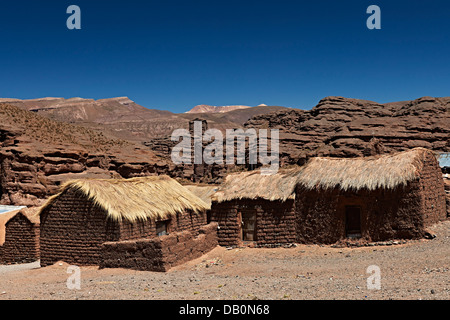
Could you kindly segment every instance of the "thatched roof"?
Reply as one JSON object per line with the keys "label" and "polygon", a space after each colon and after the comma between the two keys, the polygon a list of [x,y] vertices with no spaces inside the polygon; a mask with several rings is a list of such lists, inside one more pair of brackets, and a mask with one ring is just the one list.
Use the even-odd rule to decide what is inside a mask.
{"label": "thatched roof", "polygon": [[183,186],[195,195],[201,199],[207,204],[209,205],[209,210],[211,206],[211,198],[213,194],[217,191],[219,186],[217,185],[183,185]]}
{"label": "thatched roof", "polygon": [[298,179],[298,183],[309,189],[321,188],[323,189],[338,188],[342,190],[356,190],[364,189],[368,190],[383,189],[391,189],[403,185],[418,178],[426,156],[435,156],[432,151],[422,148],[416,148],[411,150],[397,153],[372,157],[343,159],[341,158],[324,158],[320,157],[311,159],[306,165],[299,170]]}
{"label": "thatched roof", "polygon": [[221,202],[229,201],[239,199],[251,199],[249,200],[262,199],[272,201],[278,200],[283,201],[294,197],[294,193],[297,182],[297,178],[296,174],[298,170],[294,170],[279,170],[278,173],[271,175],[264,175],[258,170],[247,172],[231,174],[227,176],[224,182],[219,188],[217,192],[213,195],[212,200],[220,203]]}
{"label": "thatched roof", "polygon": [[153,176],[149,177],[126,179],[98,179],[76,180],[70,181],[63,185],[60,193],[50,198],[40,212],[40,215],[68,190],[75,190],[82,193],[89,199],[106,211],[108,217],[116,220],[120,220],[124,219],[132,222],[140,219],[145,220],[149,218],[157,220],[161,219],[165,219],[188,210],[195,212],[200,212],[208,209],[208,205],[181,185],[175,180],[167,176]]}
{"label": "thatched roof", "polygon": [[418,178],[426,156],[430,156],[429,160],[435,158],[433,151],[422,148],[416,148],[411,150],[397,153],[370,157],[352,158],[335,158],[321,157],[313,158],[303,166],[281,171],[274,175],[261,175],[259,170],[229,175],[213,196],[213,201],[221,202],[239,199],[263,199],[272,201],[277,200],[284,201],[294,196],[296,186],[300,185],[307,189],[331,189],[338,188],[345,191],[350,190],[357,191],[363,189],[369,190],[382,189],[391,189],[403,185]]}

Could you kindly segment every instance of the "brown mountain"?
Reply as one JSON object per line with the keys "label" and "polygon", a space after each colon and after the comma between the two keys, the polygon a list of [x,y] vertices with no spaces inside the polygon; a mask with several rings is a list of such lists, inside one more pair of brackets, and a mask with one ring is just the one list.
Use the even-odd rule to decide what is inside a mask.
{"label": "brown mountain", "polygon": [[188,113],[176,114],[169,111],[158,110],[145,108],[126,97],[97,100],[77,98],[66,99],[60,98],[45,98],[29,100],[9,99],[0,99],[0,102],[5,102],[54,120],[68,122],[99,131],[111,138],[118,138],[130,141],[144,142],[156,138],[163,138],[169,136],[175,129],[188,128],[188,121],[200,116],[208,120],[211,127],[222,129],[240,127],[253,116],[264,113],[286,109],[282,107],[270,107],[266,106],[231,110],[225,113]]}

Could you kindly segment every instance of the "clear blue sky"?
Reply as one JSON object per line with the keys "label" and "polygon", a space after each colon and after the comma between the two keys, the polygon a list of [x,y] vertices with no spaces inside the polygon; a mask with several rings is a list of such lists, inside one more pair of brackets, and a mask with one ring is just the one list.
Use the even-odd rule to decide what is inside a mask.
{"label": "clear blue sky", "polygon": [[[0,1],[0,97],[28,99],[49,96],[99,99],[127,95],[139,104],[152,108],[183,112],[198,104],[223,105],[239,104],[250,105],[267,104],[309,109],[324,97],[334,95],[385,102],[414,99],[423,96],[450,96],[450,0],[412,1],[379,0],[307,1],[247,1],[243,0],[139,1],[91,0],[25,1]],[[366,28],[367,8],[371,3],[381,7],[382,30],[370,30]],[[80,6],[82,30],[68,30],[66,8],[73,4]]]}

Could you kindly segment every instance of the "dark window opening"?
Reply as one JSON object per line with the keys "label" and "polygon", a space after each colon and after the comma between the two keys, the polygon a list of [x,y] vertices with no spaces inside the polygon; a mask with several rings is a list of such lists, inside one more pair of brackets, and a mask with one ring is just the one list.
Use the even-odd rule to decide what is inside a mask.
{"label": "dark window opening", "polygon": [[167,220],[165,221],[160,221],[156,222],[156,232],[157,236],[161,236],[169,234],[168,233],[168,227],[169,221]]}
{"label": "dark window opening", "polygon": [[353,206],[349,206],[345,208],[346,212],[346,237],[349,238],[359,238],[362,236],[361,227],[361,208],[359,207]]}

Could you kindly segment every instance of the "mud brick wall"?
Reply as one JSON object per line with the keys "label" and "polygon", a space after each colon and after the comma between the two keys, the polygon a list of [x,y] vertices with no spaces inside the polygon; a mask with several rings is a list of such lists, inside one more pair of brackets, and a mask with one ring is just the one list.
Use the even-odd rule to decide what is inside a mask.
{"label": "mud brick wall", "polygon": [[199,257],[214,249],[218,245],[217,236],[217,223],[211,223],[200,227],[197,235],[192,231],[181,231],[172,233],[164,236],[147,239],[113,242],[107,242],[102,245],[100,267],[103,268],[127,268],[136,270],[164,272],[175,266]]}
{"label": "mud brick wall", "polygon": [[218,224],[219,228],[217,232],[219,245],[227,247],[239,246],[241,241],[240,238],[240,232],[241,228],[239,219],[238,218],[237,201],[230,201],[219,203],[213,201],[212,203],[210,215],[211,222],[215,222]]}
{"label": "mud brick wall", "polygon": [[32,223],[29,219],[19,212],[6,223],[5,230],[5,241],[0,250],[0,264],[29,263],[39,260],[39,224]]}
{"label": "mud brick wall", "polygon": [[41,215],[40,241],[41,261],[41,266],[46,266],[51,265],[58,261],[64,261],[70,264],[81,265],[98,265],[100,256],[99,248],[103,242],[118,240],[120,236],[120,230],[117,222],[106,219],[106,213],[100,208],[87,199],[78,192],[68,190],[62,195],[48,208]]}
{"label": "mud brick wall", "polygon": [[[123,221],[119,224],[120,233],[119,241],[134,240],[145,238],[152,238],[157,236],[156,231],[156,221],[149,219],[145,221],[139,220],[135,222]],[[197,235],[200,228],[206,224],[206,212],[202,212],[196,213],[189,211],[180,213],[167,219],[168,223],[168,233],[188,230],[193,232]]]}
{"label": "mud brick wall", "polygon": [[297,243],[312,243],[331,244],[346,238],[345,221],[345,206],[357,206],[361,208],[361,226],[362,238],[368,241],[383,241],[393,239],[415,239],[423,237],[425,233],[425,226],[432,221],[436,221],[436,215],[441,217],[446,214],[441,212],[444,205],[443,203],[438,204],[439,196],[429,194],[428,207],[432,204],[437,211],[433,212],[425,210],[423,185],[419,180],[404,186],[400,186],[392,190],[379,190],[373,191],[361,190],[357,192],[343,192],[339,190],[320,190],[308,191],[298,186],[296,199]]}
{"label": "mud brick wall", "polygon": [[218,234],[219,244],[222,246],[238,246],[242,244],[241,233],[241,226],[239,212],[244,207],[246,211],[253,210],[256,212],[256,233],[255,244],[258,246],[266,246],[287,244],[296,242],[296,218],[294,204],[294,200],[287,200],[286,202],[261,200],[235,200],[219,203],[213,202],[211,210],[211,221],[218,223],[219,227]]}
{"label": "mud brick wall", "polygon": [[445,220],[447,216],[446,199],[444,180],[443,181],[442,171],[436,158],[432,155],[427,154],[425,159],[423,168],[420,174],[421,191],[423,211],[424,226],[428,226],[436,223]]}
{"label": "mud brick wall", "polygon": [[192,231],[196,236],[200,231],[201,227],[207,224],[207,219],[206,212],[197,213],[189,212],[187,213],[177,214],[176,219],[171,225],[171,230],[176,232],[183,231]]}
{"label": "mud brick wall", "polygon": [[293,243],[296,241],[295,216],[294,200],[288,200],[284,202],[278,201],[260,201],[254,200],[248,202],[248,205],[257,211],[256,232],[256,242],[257,246],[279,245]]}

